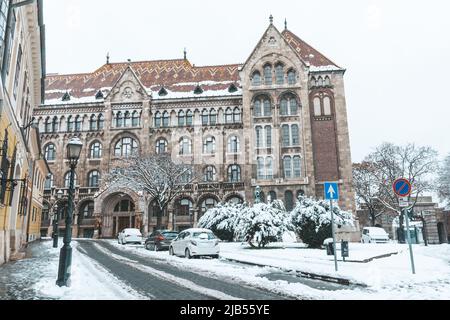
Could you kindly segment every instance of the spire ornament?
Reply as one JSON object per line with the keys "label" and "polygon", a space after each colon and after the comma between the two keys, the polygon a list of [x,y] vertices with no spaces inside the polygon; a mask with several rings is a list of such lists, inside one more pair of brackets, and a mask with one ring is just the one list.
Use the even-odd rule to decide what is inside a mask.
{"label": "spire ornament", "polygon": [[269,18],[270,22],[270,24],[273,24],[273,15],[271,14]]}

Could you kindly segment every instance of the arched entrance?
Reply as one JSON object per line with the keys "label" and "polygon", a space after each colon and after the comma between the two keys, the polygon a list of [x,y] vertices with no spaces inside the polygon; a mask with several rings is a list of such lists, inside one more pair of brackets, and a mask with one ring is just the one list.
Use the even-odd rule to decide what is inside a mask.
{"label": "arched entrance", "polygon": [[130,228],[136,228],[140,229],[140,219],[137,213],[135,200],[130,195],[123,193],[116,193],[109,196],[103,201],[102,210],[103,219],[102,224],[102,229],[101,231],[102,237],[111,238],[115,238],[123,229]]}

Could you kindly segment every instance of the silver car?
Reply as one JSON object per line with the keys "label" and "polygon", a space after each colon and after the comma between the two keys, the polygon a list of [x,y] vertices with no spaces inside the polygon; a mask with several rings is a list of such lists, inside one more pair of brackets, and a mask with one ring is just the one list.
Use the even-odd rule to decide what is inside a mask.
{"label": "silver car", "polygon": [[215,236],[211,230],[205,229],[189,229],[180,233],[177,238],[173,240],[169,248],[169,254],[171,255],[182,256],[189,259],[196,257],[208,256],[214,258],[219,258],[220,249],[219,244],[220,240]]}

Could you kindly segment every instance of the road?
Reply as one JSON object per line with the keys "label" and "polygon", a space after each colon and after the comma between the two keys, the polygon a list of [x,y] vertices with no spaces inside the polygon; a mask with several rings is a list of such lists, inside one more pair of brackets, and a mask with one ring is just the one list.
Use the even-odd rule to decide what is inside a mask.
{"label": "road", "polygon": [[81,252],[101,265],[121,281],[142,295],[154,300],[216,300],[221,299],[228,300],[233,299],[256,300],[278,300],[289,299],[289,297],[278,295],[272,292],[217,278],[211,275],[199,274],[194,271],[183,269],[131,253],[116,248],[108,242],[102,241],[80,241],[78,247]]}

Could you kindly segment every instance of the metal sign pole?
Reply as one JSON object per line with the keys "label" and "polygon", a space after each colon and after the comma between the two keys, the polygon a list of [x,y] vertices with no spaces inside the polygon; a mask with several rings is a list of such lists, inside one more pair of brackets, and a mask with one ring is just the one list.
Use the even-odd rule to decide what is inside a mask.
{"label": "metal sign pole", "polygon": [[409,224],[408,209],[406,208],[405,207],[404,212],[406,222],[407,234],[407,238],[409,246],[410,255],[412,271],[413,274],[416,274],[415,269],[413,252],[413,248],[412,247],[410,233]]}
{"label": "metal sign pole", "polygon": [[333,200],[330,200],[331,214],[332,233],[333,237],[333,247],[334,255],[335,267],[335,271],[338,271],[337,255],[336,246],[336,239],[335,230],[334,219],[333,204]]}

